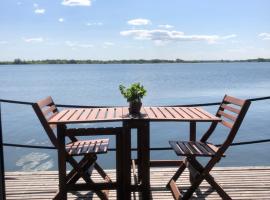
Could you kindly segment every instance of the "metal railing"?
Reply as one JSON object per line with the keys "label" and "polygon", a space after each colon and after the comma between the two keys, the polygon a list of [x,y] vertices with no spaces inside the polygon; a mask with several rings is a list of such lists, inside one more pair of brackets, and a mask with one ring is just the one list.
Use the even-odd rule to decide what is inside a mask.
{"label": "metal railing", "polygon": [[[3,143],[3,135],[1,115],[1,103],[7,103],[14,104],[27,105],[31,106],[34,104],[33,102],[21,101],[14,100],[0,99],[0,180],[0,189],[1,187],[0,196],[0,200],[4,200],[6,199],[5,190],[4,160],[4,146],[15,147],[27,148],[46,149],[54,149],[56,148],[51,146],[29,145],[22,144],[8,143]],[[244,145],[250,144],[261,143],[270,142],[270,138],[268,139],[256,140],[250,141],[236,142],[231,144],[231,146]],[[203,106],[209,106],[220,105],[221,102],[213,102],[211,103],[190,104],[178,105],[169,105],[172,106],[184,106],[188,107]],[[88,108],[105,107],[109,107],[107,106],[96,106],[78,105],[56,104],[56,106],[61,107],[65,107]],[[267,96],[263,97],[255,98],[247,99],[252,102],[256,101],[269,100],[270,96]],[[154,148],[150,148],[151,151],[171,150],[171,147],[156,147]],[[107,150],[112,151],[116,151],[116,149],[114,148],[110,148]],[[132,151],[136,151],[138,149],[136,148],[132,148]],[[219,146],[219,144],[216,145]]]}

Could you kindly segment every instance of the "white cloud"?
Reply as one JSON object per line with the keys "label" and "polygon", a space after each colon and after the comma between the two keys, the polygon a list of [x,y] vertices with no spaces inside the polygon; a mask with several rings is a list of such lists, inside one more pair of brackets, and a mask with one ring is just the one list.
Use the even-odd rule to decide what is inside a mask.
{"label": "white cloud", "polygon": [[60,22],[64,22],[65,21],[64,18],[59,18],[58,21]]}
{"label": "white cloud", "polygon": [[34,12],[37,14],[44,14],[45,13],[45,9],[41,9],[37,8],[37,10],[36,8]]}
{"label": "white cloud", "polygon": [[270,33],[261,33],[257,35],[259,36],[257,37],[259,37],[263,40],[270,40]]}
{"label": "white cloud", "polygon": [[38,4],[36,3],[35,3],[32,5],[36,8],[38,8]]}
{"label": "white cloud", "polygon": [[62,3],[62,5],[67,6],[91,6],[91,0],[63,0]]}
{"label": "white cloud", "polygon": [[89,22],[85,24],[87,25],[85,26],[101,26],[104,24],[101,22],[91,22],[93,23]]}
{"label": "white cloud", "polygon": [[44,39],[42,37],[38,37],[36,38],[23,38],[24,41],[29,43],[33,42],[34,43],[39,43],[37,42],[41,43],[39,42],[44,42]]}
{"label": "white cloud", "polygon": [[146,30],[140,29],[142,30],[130,30],[119,32],[123,36],[130,36],[138,40],[151,40],[160,45],[164,42],[175,41],[205,41],[209,43],[214,43],[218,41],[219,40],[224,40],[232,38],[237,36],[234,34],[225,36],[213,35],[187,35],[183,33],[185,32],[175,31],[163,30],[159,29],[153,30]]}
{"label": "white cloud", "polygon": [[221,39],[225,39],[223,40],[234,38],[238,36],[235,34],[229,34],[231,35],[222,36]]}
{"label": "white cloud", "polygon": [[127,22],[129,25],[133,25],[137,26],[142,25],[146,25],[151,24],[151,21],[147,19],[137,18],[139,19],[134,19],[130,20]]}
{"label": "white cloud", "polygon": [[163,25],[158,25],[159,28],[163,28],[168,29],[175,27],[174,26],[167,24],[161,24]]}
{"label": "white cloud", "polygon": [[95,46],[91,44],[83,44],[76,42],[69,41],[65,41],[65,44],[70,47],[75,48],[91,48]]}

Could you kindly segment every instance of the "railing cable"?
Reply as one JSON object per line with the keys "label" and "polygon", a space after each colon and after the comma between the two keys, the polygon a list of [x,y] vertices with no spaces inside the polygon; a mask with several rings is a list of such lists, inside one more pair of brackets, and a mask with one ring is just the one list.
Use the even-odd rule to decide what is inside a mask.
{"label": "railing cable", "polygon": [[[168,107],[179,106],[193,107],[198,106],[208,106],[219,105],[222,103],[220,102],[211,102],[213,103],[208,103],[190,104],[172,105],[164,105]],[[105,105],[97,106],[81,105],[63,104],[56,104],[56,106],[61,107],[68,107],[85,108],[89,108],[106,107],[110,107],[108,106],[103,106]],[[4,99],[0,99],[0,102],[7,103],[17,104],[30,105],[32,106],[34,104],[33,102],[23,101],[12,100]],[[254,98],[246,99],[252,102],[255,101],[266,100],[270,99],[270,96],[267,96],[263,97]],[[123,107],[121,106],[116,106],[119,107]]]}

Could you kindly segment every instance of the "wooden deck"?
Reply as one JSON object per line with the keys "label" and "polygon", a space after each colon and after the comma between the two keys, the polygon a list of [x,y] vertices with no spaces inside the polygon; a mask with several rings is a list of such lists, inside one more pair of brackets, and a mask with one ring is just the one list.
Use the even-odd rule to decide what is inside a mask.
{"label": "wooden deck", "polygon": [[[216,167],[211,173],[233,199],[270,199],[270,166],[268,167]],[[58,180],[57,171],[41,171],[39,172],[6,172],[7,199],[52,199],[57,189]],[[173,174],[176,168],[153,168],[151,171],[151,181],[152,199],[172,199],[171,192],[166,189],[165,186],[168,180]],[[204,181],[196,195],[194,195],[194,199],[221,199],[216,192],[211,190],[211,187]],[[98,199],[96,195],[91,193],[91,192],[69,194],[69,199]],[[186,187],[188,183],[188,175],[186,171],[178,183],[181,185],[181,188]],[[107,170],[108,174],[115,180],[115,170]],[[116,194],[115,191],[110,191],[110,199],[115,199]],[[133,199],[139,199],[138,193],[133,193],[132,195]],[[94,179],[99,179],[95,173],[93,175]]]}

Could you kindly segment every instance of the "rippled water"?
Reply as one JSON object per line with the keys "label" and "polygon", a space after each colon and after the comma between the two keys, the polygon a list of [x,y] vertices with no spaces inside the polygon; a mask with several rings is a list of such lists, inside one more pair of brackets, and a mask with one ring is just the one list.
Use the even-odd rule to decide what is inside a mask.
{"label": "rippled water", "polygon": [[[42,65],[0,66],[0,98],[30,101],[36,101],[49,95],[53,97],[56,103],[67,104],[100,105],[123,105],[127,104],[118,91],[119,84],[129,84],[135,82],[140,82],[148,89],[148,94],[143,100],[144,105],[158,105],[199,103],[221,101],[225,93],[243,98],[270,96],[270,63],[213,63],[211,64],[156,64],[124,65]],[[2,111],[4,138],[4,142],[41,145],[51,145],[36,116],[30,106],[9,104],[2,103]],[[52,150],[29,149],[6,147],[5,154],[6,170],[26,170],[57,169],[56,152]],[[270,114],[270,100],[253,103],[235,141],[243,141],[270,138],[269,126]],[[270,147],[269,143],[231,147],[228,152],[228,157],[219,164],[225,166],[254,165],[270,165]],[[166,123],[151,123],[151,147],[168,146],[168,140],[175,139],[188,139],[188,123],[182,123],[168,122]],[[104,167],[113,167],[115,163],[113,152],[108,154],[100,156],[100,161]],[[152,158],[165,159],[177,158],[172,151],[168,151],[150,153]],[[219,143],[225,137],[225,130],[220,128],[213,139],[214,143]],[[208,128],[209,123],[200,123],[198,127],[198,137]],[[205,108],[210,112],[215,113],[216,106]],[[132,134],[134,146],[137,135]],[[111,147],[114,146],[114,138],[111,138]]]}

